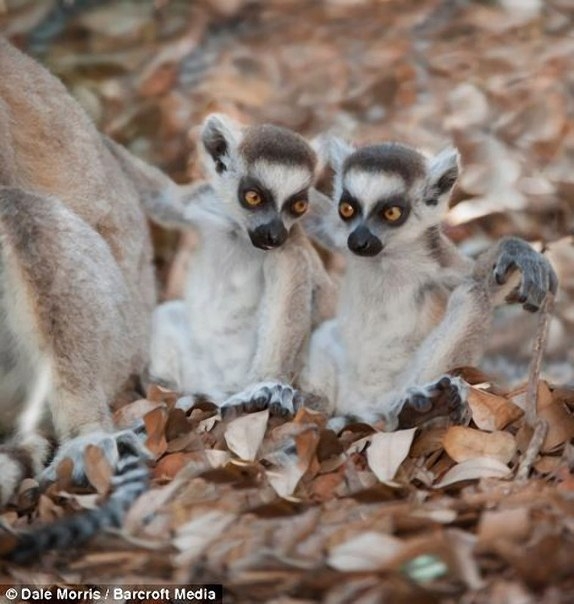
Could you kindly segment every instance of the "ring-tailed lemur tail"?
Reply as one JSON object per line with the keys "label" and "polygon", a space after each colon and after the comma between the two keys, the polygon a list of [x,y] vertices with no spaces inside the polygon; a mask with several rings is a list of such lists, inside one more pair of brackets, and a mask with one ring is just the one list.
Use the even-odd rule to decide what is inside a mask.
{"label": "ring-tailed lemur tail", "polygon": [[[120,455],[112,481],[113,490],[108,498],[100,507],[82,512],[21,534],[15,547],[6,555],[7,559],[20,564],[32,562],[45,552],[52,550],[61,550],[84,542],[107,528],[120,527],[125,514],[131,505],[149,485],[149,470],[137,447],[128,452],[122,451],[120,446]],[[130,443],[124,442],[125,448],[130,448]]]}

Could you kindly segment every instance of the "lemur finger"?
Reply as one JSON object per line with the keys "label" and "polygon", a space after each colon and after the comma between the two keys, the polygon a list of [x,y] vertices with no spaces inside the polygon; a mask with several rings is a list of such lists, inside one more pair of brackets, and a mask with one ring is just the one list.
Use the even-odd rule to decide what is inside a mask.
{"label": "lemur finger", "polygon": [[446,389],[451,387],[452,383],[450,377],[446,376],[444,376],[436,383],[435,387],[439,390],[446,390]]}
{"label": "lemur finger", "polygon": [[503,285],[507,280],[510,274],[513,270],[517,268],[516,264],[512,256],[506,253],[502,253],[493,268],[495,280],[498,285]]}
{"label": "lemur finger", "polygon": [[253,397],[247,404],[248,406],[252,406],[258,410],[262,410],[271,402],[272,398],[272,393],[271,389],[267,387],[262,387]]}
{"label": "lemur finger", "polygon": [[518,299],[525,309],[531,311],[536,311],[542,304],[550,288],[549,275],[544,269],[544,267],[536,264],[531,264],[528,269],[528,272],[524,272],[518,295]]}
{"label": "lemur finger", "polygon": [[432,400],[427,396],[421,393],[417,393],[412,395],[409,400],[409,404],[419,412],[422,413],[430,411],[432,408]]}

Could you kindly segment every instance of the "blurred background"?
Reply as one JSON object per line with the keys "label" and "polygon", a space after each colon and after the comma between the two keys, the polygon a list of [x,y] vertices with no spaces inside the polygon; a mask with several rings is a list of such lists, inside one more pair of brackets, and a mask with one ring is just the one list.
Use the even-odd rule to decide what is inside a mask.
{"label": "blurred background", "polygon": [[[574,214],[574,1],[561,0],[0,0],[0,31],[21,48],[36,57],[60,77],[102,130],[182,183],[201,177],[195,151],[198,125],[209,111],[224,111],[248,123],[270,121],[293,129],[310,138],[328,129],[359,143],[396,139],[433,153],[452,141],[461,152],[464,167],[445,229],[469,254],[475,254],[504,234],[519,234],[548,252],[562,281],[548,343],[547,372],[553,382],[565,383],[574,381],[572,338],[574,334]],[[504,308],[499,314],[484,369],[508,380],[524,378],[537,320],[518,308]],[[193,238],[153,229],[163,299],[180,296],[182,277],[193,247]]]}

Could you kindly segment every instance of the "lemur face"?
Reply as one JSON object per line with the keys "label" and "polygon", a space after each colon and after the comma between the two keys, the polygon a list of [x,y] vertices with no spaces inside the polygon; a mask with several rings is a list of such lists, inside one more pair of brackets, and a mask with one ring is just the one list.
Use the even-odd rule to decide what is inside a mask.
{"label": "lemur face", "polygon": [[308,204],[308,190],[313,181],[316,158],[314,151],[302,137],[286,129],[270,125],[254,126],[242,130],[230,120],[222,116],[212,115],[206,119],[203,131],[203,142],[210,159],[207,166],[211,168],[214,184],[235,225],[248,236],[254,246],[263,250],[270,250],[280,246],[286,241],[293,223],[307,212]]}
{"label": "lemur face", "polygon": [[340,228],[345,236],[348,249],[355,255],[374,258],[384,250],[391,250],[416,239],[430,227],[440,222],[447,208],[447,196],[455,182],[458,172],[458,153],[454,150],[448,150],[429,160],[415,149],[395,143],[385,143],[361,148],[357,150],[339,145],[339,161],[334,161],[335,175],[334,200],[338,214]]}

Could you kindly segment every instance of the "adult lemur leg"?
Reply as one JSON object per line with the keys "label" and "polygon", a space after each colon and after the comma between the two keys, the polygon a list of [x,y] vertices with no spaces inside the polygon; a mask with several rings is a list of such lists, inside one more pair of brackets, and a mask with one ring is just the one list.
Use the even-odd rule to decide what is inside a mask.
{"label": "adult lemur leg", "polygon": [[112,464],[117,461],[117,447],[110,443],[112,423],[107,403],[121,376],[131,374],[131,363],[138,362],[122,351],[124,338],[130,338],[128,318],[121,305],[128,297],[121,274],[104,240],[82,220],[55,199],[36,195],[12,188],[0,188],[0,230],[3,276],[5,281],[4,314],[18,354],[26,359],[26,364],[33,369],[47,361],[51,372],[51,385],[48,397],[48,405],[55,434],[60,443],[66,443],[52,465],[52,476],[56,463],[64,456],[71,457],[74,463],[74,473],[78,477],[83,474],[84,439],[95,442],[100,438],[107,445],[106,450]]}

